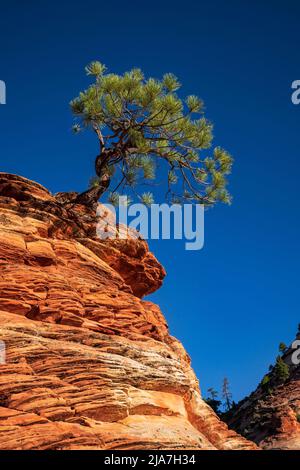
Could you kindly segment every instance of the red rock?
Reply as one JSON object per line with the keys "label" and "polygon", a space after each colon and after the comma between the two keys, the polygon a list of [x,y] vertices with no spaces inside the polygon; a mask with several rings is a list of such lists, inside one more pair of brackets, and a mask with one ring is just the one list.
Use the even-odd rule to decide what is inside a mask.
{"label": "red rock", "polygon": [[228,422],[231,427],[257,443],[262,449],[300,450],[300,368],[299,364],[294,364],[292,360],[292,355],[295,350],[291,347],[283,354],[283,359],[289,366],[289,378],[283,383],[278,383],[274,371],[269,373],[270,382],[267,387],[258,386],[256,390],[248,397],[241,401],[236,408],[228,417]]}
{"label": "red rock", "polygon": [[252,449],[256,446],[227,428],[201,398],[198,382],[190,365],[190,360],[183,347],[176,339],[169,335],[168,326],[158,306],[142,300],[143,296],[159,288],[165,274],[164,269],[150,252],[145,241],[136,239],[99,240],[95,234],[96,219],[93,211],[73,203],[74,195],[66,193],[53,196],[44,188],[38,184],[17,176],[0,173],[0,338],[6,344],[6,364],[0,366],[0,449]]}

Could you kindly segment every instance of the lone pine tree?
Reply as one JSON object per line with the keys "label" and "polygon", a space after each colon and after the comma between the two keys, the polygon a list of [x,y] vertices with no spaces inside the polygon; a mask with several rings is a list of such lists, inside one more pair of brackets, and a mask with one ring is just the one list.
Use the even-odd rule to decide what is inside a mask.
{"label": "lone pine tree", "polygon": [[231,409],[232,405],[232,395],[230,391],[229,385],[229,381],[227,377],[226,376],[223,380],[222,392],[222,396],[224,400],[224,404],[226,411],[229,411]]}
{"label": "lone pine tree", "polygon": [[232,158],[226,151],[218,146],[203,156],[202,151],[210,151],[212,140],[212,125],[205,117],[203,103],[197,96],[191,95],[184,100],[180,99],[176,92],[181,86],[177,78],[172,73],[165,74],[161,80],[151,78],[145,79],[141,70],[134,69],[121,75],[106,72],[106,66],[96,61],[86,66],[86,72],[94,81],[71,102],[71,108],[76,120],[72,130],[77,133],[86,128],[91,129],[97,138],[100,149],[95,160],[95,171],[96,175],[87,191],[78,197],[79,201],[85,203],[97,201],[103,193],[110,189],[110,202],[117,202],[119,193],[130,192],[143,202],[150,205],[153,201],[153,195],[148,191],[141,193],[139,188],[156,180],[155,171],[159,166],[159,179],[164,175],[166,186],[166,201],[181,203],[185,201],[196,202],[210,206],[219,201],[230,204],[230,196],[226,188],[228,175],[232,166]]}

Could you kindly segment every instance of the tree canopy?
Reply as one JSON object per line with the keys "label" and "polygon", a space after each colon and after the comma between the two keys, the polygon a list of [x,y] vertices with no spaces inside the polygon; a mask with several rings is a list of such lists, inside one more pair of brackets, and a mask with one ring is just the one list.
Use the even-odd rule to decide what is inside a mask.
{"label": "tree canopy", "polygon": [[99,150],[95,165],[96,176],[91,183],[94,188],[101,187],[98,196],[109,188],[111,201],[116,203],[119,194],[129,193],[136,196],[147,205],[153,203],[153,195],[150,191],[141,192],[141,187],[160,183],[162,179],[166,185],[166,198],[168,202],[195,202],[211,206],[220,201],[230,204],[231,198],[227,188],[227,177],[231,171],[232,158],[227,151],[219,147],[212,148],[212,124],[205,118],[203,101],[193,94],[182,100],[177,93],[181,86],[177,78],[171,73],[165,74],[161,80],[150,78],[146,79],[140,69],[134,69],[121,75],[107,72],[106,66],[95,60],[86,67],[86,74],[92,78],[91,85],[70,103],[76,121],[72,129],[77,133],[89,127],[98,138]]}

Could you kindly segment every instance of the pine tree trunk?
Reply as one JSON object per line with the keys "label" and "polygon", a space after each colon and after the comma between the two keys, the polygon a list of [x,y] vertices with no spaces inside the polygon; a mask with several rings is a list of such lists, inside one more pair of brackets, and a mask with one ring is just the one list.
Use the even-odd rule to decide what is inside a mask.
{"label": "pine tree trunk", "polygon": [[102,186],[98,186],[89,189],[86,191],[80,194],[76,197],[75,203],[78,204],[82,204],[91,206],[98,202],[98,201],[101,196],[106,190],[108,188],[103,188]]}
{"label": "pine tree trunk", "polygon": [[87,205],[91,206],[97,203],[99,199],[105,192],[108,188],[110,184],[111,179],[107,170],[107,161],[111,155],[111,151],[104,150],[101,154],[97,156],[95,163],[95,170],[97,175],[99,179],[96,187],[93,187],[82,193],[77,196],[75,203]]}

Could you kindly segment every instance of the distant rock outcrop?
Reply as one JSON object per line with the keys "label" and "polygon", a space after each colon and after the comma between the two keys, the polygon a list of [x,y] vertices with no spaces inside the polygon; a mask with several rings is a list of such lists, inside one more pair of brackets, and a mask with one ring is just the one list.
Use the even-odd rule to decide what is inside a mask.
{"label": "distant rock outcrop", "polygon": [[144,241],[135,239],[99,240],[95,234],[96,215],[84,205],[74,204],[72,194],[60,194],[55,197],[40,185],[21,177],[0,173],[0,339],[6,347],[6,364],[0,364],[0,449],[255,449],[255,445],[227,428],[201,398],[198,382],[190,365],[190,360],[181,343],[169,335],[167,324],[158,306],[142,300],[143,296],[158,289],[162,283],[165,272]]}
{"label": "distant rock outcrop", "polygon": [[[280,360],[280,364],[284,364],[288,366],[289,370],[289,376],[286,380],[278,378],[278,370],[276,367],[269,371],[262,382],[252,394],[238,403],[236,407],[228,414],[226,420],[229,426],[255,442],[264,449],[300,450],[300,365],[297,363],[300,358],[300,341],[294,347],[290,347],[285,351]],[[300,334],[297,339],[300,340]]]}

